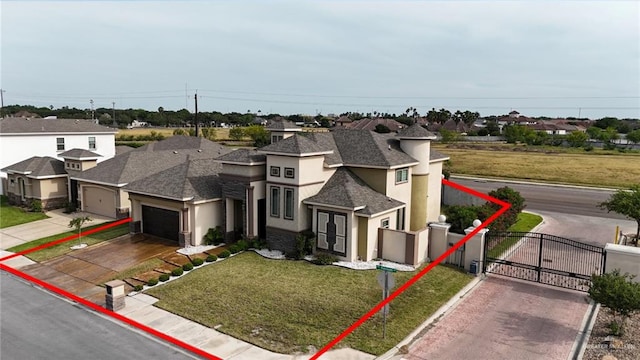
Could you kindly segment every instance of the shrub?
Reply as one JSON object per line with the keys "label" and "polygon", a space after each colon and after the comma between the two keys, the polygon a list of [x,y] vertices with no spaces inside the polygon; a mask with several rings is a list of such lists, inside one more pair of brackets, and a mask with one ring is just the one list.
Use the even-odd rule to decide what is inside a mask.
{"label": "shrub", "polygon": [[64,209],[64,213],[69,214],[76,212],[77,208],[75,203],[70,201],[66,201],[64,205],[65,211]]}
{"label": "shrub", "polygon": [[443,207],[443,212],[447,217],[447,221],[451,226],[450,231],[454,233],[464,234],[464,229],[471,227],[474,220],[479,218],[480,207],[476,206],[469,206],[455,205],[451,206]]}
{"label": "shrub", "polygon": [[266,247],[266,240],[262,239],[261,239],[258,237],[253,237],[255,238],[248,239],[249,243],[249,248],[260,249],[262,249]]}
{"label": "shrub", "polygon": [[207,233],[204,237],[205,244],[208,245],[218,245],[224,241],[224,237],[221,229],[220,226],[216,226],[218,227],[208,229]]}
{"label": "shrub", "polygon": [[619,269],[615,269],[614,271],[600,275],[592,275],[592,283],[588,292],[589,297],[603,306],[609,308],[613,315],[613,320],[610,325],[610,329],[613,335],[618,335],[624,333],[624,324],[626,319],[634,313],[640,311],[640,284],[634,281],[634,276],[627,274],[622,275]]}
{"label": "shrub", "polygon": [[42,202],[41,201],[37,199],[33,199],[30,203],[30,211],[33,212],[42,212],[43,210]]}
{"label": "shrub", "polygon": [[136,285],[133,287],[134,291],[138,292],[143,290],[143,285]]}
{"label": "shrub", "polygon": [[182,264],[182,269],[185,271],[189,271],[193,269],[194,267],[195,266],[191,263],[187,263],[183,265]]}
{"label": "shrub", "polygon": [[157,285],[159,280],[157,279],[159,278],[152,278],[147,281],[147,285],[149,286],[153,286]]}
{"label": "shrub", "polygon": [[250,245],[250,244],[249,240],[245,239],[240,239],[242,240],[237,241],[235,245],[239,248],[240,251],[243,251],[249,249]]}
{"label": "shrub", "polygon": [[169,280],[170,279],[170,275],[168,274],[163,274],[159,276],[159,281],[164,282]]}
{"label": "shrub", "polygon": [[315,259],[311,262],[318,265],[330,265],[333,263],[338,261],[338,257],[332,254],[319,252],[315,255]]}
{"label": "shrub", "polygon": [[[525,207],[525,199],[521,196],[519,192],[508,187],[502,187],[490,192],[488,195],[510,204],[510,208],[493,222],[489,225],[489,229],[493,231],[505,231],[517,221],[517,216]],[[488,201],[481,210],[481,212],[479,216],[480,220],[484,220],[492,214],[499,210],[501,206]]]}
{"label": "shrub", "polygon": [[195,266],[199,266],[203,264],[204,262],[204,260],[200,258],[196,258],[192,260],[192,264]]}
{"label": "shrub", "polygon": [[222,251],[219,255],[218,254],[219,258],[226,258],[230,256],[231,254],[232,253],[228,250],[226,250]]}
{"label": "shrub", "polygon": [[587,144],[584,146],[584,150],[588,152],[592,151],[594,150],[594,146],[591,144]]}
{"label": "shrub", "polygon": [[177,269],[173,269],[171,273],[173,277],[174,276],[181,276],[183,273],[184,272],[182,268],[175,268]]}
{"label": "shrub", "polygon": [[218,257],[215,255],[208,255],[206,259],[206,262],[214,262],[216,261]]}

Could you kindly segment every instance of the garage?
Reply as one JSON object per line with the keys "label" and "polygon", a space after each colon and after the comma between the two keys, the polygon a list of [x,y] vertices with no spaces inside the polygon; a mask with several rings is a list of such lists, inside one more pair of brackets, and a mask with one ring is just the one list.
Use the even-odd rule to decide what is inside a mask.
{"label": "garage", "polygon": [[150,206],[142,205],[142,230],[144,233],[167,239],[173,240],[177,242],[179,241],[179,212]]}
{"label": "garage", "polygon": [[83,211],[112,218],[116,218],[116,199],[115,190],[112,190],[100,187],[88,186],[84,186],[82,189],[82,207]]}

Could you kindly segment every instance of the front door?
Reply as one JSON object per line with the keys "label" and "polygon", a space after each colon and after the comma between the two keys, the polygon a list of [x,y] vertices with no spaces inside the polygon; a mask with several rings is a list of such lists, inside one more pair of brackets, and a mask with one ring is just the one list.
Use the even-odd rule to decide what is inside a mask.
{"label": "front door", "polygon": [[317,242],[316,247],[318,250],[327,251],[342,256],[346,256],[346,242],[347,238],[346,223],[346,214],[326,211],[317,211],[317,227],[316,231],[317,235]]}

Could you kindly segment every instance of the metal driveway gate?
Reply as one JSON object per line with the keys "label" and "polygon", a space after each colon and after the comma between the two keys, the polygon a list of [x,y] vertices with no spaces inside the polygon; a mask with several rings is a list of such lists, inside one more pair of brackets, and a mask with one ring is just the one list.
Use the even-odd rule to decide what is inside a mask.
{"label": "metal driveway gate", "polygon": [[543,233],[507,232],[500,232],[494,233],[490,231],[486,234],[485,242],[483,272],[501,275],[581,291],[588,291],[592,274],[602,274],[605,263],[605,256],[604,247],[597,246]]}

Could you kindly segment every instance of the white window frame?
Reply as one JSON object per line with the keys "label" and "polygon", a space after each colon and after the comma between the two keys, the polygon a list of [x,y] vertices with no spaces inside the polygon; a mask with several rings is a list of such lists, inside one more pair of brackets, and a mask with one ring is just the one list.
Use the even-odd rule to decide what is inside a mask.
{"label": "white window frame", "polygon": [[89,150],[96,150],[97,148],[96,137],[88,137]]}
{"label": "white window frame", "polygon": [[395,182],[396,184],[407,183],[408,181],[408,172],[409,172],[408,168],[400,168],[402,169],[397,169],[395,175]]}

